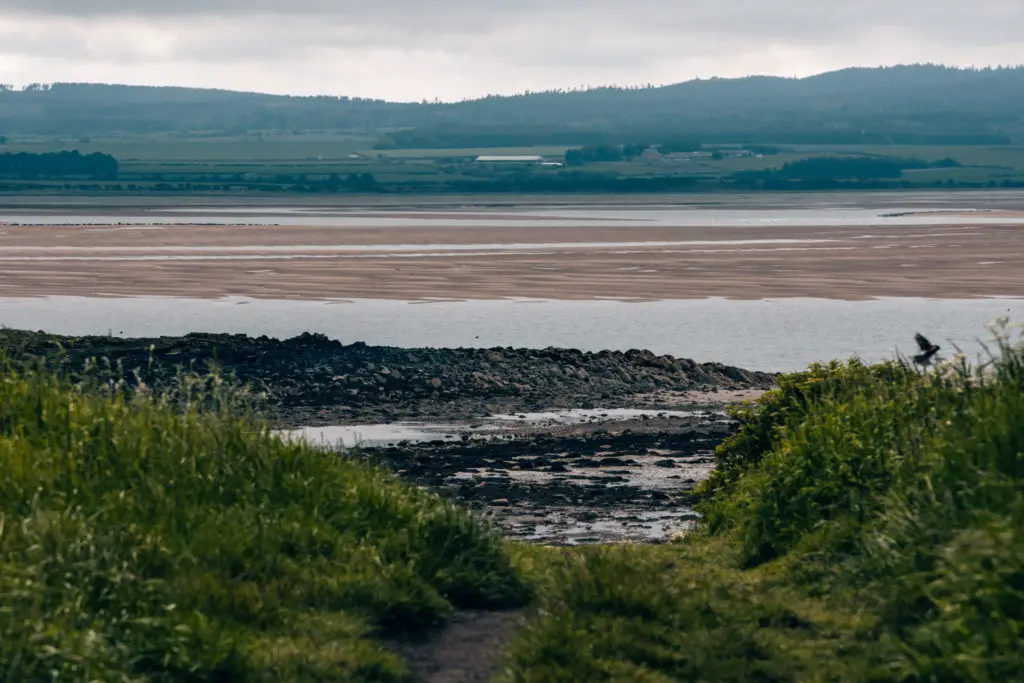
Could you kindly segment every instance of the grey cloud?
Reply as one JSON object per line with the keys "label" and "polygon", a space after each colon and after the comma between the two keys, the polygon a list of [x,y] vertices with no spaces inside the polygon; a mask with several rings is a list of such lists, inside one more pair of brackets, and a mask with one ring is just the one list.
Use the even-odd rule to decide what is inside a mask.
{"label": "grey cloud", "polygon": [[842,4],[821,0],[342,0],[0,0],[0,81],[66,78],[158,80],[167,78],[235,87],[261,87],[272,78],[280,91],[298,87],[334,92],[464,96],[487,92],[580,84],[671,82],[696,76],[810,72],[849,65],[905,61],[943,61],[965,65],[1024,58],[1024,0],[863,0]]}
{"label": "grey cloud", "polygon": [[875,26],[896,25],[920,33],[939,33],[973,40],[993,32],[1009,35],[1024,26],[1024,4],[1019,0],[977,0],[968,4],[959,0],[866,0],[841,4],[816,0],[607,0],[519,0],[501,3],[487,0],[381,0],[373,3],[360,0],[183,0],[144,3],[140,0],[0,0],[0,10],[31,15],[77,17],[121,16],[160,19],[203,16],[248,17],[263,15],[288,18],[315,17],[351,23],[355,27],[389,28],[399,33],[462,33],[470,31],[499,32],[504,24],[560,25],[570,39],[574,27],[614,26],[652,30],[659,34],[670,30],[686,33],[703,32],[764,35],[777,39],[817,39],[860,32]]}

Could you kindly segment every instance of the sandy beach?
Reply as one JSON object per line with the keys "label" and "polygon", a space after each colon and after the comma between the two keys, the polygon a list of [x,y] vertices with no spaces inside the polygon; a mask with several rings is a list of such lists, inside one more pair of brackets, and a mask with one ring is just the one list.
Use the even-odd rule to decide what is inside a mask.
{"label": "sandy beach", "polygon": [[358,298],[419,299],[488,299],[515,297],[571,299],[612,298],[631,300],[703,298],[714,296],[747,299],[808,296],[853,300],[883,296],[953,298],[1024,295],[1024,224],[983,224],[964,214],[963,224],[793,227],[617,226],[613,223],[579,225],[482,227],[460,220],[447,227],[232,226],[228,225],[0,226],[0,293],[4,296],[77,295],[168,295],[210,298],[235,295],[263,298],[330,299]]}

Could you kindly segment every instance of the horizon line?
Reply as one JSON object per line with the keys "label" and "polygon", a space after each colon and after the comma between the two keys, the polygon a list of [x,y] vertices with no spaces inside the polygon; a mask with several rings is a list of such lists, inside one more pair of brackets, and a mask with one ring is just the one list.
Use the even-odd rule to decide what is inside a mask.
{"label": "horizon line", "polygon": [[627,85],[606,84],[593,86],[586,85],[506,93],[494,93],[461,99],[443,100],[439,98],[410,100],[380,98],[322,93],[308,95],[250,90],[237,90],[227,87],[192,86],[186,85],[163,85],[140,83],[115,83],[80,81],[34,81],[21,84],[0,82],[0,92],[22,93],[31,92],[33,88],[50,89],[56,87],[96,87],[189,90],[203,92],[301,99],[326,99],[412,105],[437,105],[466,103],[495,98],[513,98],[537,95],[582,93],[606,90],[631,91],[652,90],[710,81],[737,81],[763,79],[786,81],[803,81],[851,71],[881,71],[905,68],[931,68],[949,71],[974,72],[1013,70],[1024,70],[1024,62],[1012,65],[1000,64],[981,66],[956,66],[930,62],[916,62],[873,66],[852,66],[819,72],[805,76],[786,76],[774,74],[751,74],[736,77],[698,76],[686,80],[656,84],[652,83]]}

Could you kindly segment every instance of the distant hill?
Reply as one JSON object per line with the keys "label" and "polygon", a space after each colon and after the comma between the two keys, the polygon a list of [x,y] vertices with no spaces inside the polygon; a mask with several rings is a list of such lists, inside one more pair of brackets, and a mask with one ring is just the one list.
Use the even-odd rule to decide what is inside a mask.
{"label": "distant hill", "polygon": [[131,133],[269,130],[355,130],[387,133],[381,146],[502,146],[524,144],[576,144],[693,138],[716,142],[1002,144],[1024,141],[1024,67],[974,70],[928,65],[912,65],[883,68],[855,68],[799,79],[768,77],[698,80],[668,86],[637,89],[603,88],[584,91],[535,93],[446,104],[419,104],[330,97],[291,97],[202,89],[66,84],[0,92],[0,135],[93,135],[118,131]]}

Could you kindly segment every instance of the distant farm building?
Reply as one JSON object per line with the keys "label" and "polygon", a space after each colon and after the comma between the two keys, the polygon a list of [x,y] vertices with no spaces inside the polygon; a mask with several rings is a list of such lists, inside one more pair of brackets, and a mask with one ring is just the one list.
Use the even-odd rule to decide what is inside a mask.
{"label": "distant farm building", "polygon": [[543,163],[544,160],[542,156],[525,155],[517,156],[489,155],[483,155],[476,158],[476,163],[523,164],[536,164]]}

